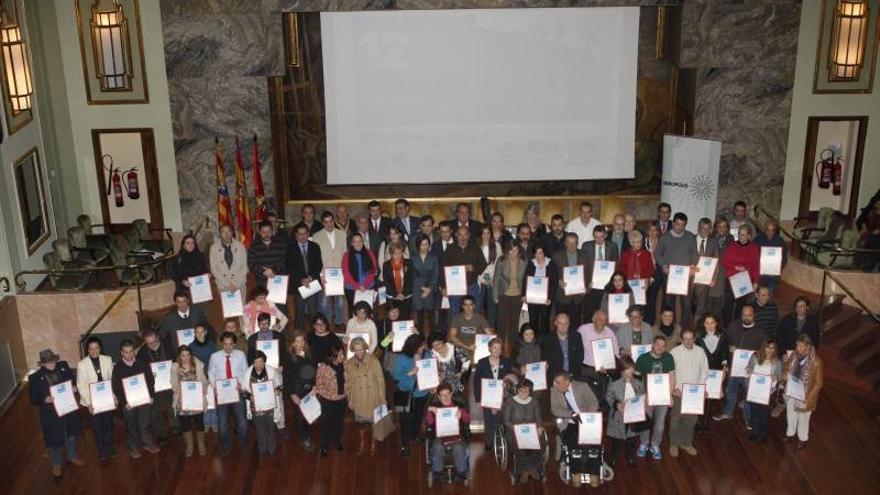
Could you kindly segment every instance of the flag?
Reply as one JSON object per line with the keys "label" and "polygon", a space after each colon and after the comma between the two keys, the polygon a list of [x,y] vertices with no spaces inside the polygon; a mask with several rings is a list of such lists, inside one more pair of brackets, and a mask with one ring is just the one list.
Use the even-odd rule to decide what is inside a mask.
{"label": "flag", "polygon": [[267,207],[265,198],[264,187],[261,175],[257,138],[256,133],[253,137],[253,151],[252,162],[254,186],[254,196],[255,200],[254,219],[257,222],[267,219]]}
{"label": "flag", "polygon": [[221,145],[220,147],[219,139],[215,138],[215,163],[216,169],[217,193],[218,226],[227,225],[232,226],[231,215],[231,206],[229,194],[225,176]]}
{"label": "flag", "polygon": [[236,193],[238,236],[239,240],[248,248],[253,238],[253,230],[251,224],[249,202],[246,187],[246,180],[244,170],[243,156],[239,145],[238,138],[235,142],[236,149],[235,154]]}

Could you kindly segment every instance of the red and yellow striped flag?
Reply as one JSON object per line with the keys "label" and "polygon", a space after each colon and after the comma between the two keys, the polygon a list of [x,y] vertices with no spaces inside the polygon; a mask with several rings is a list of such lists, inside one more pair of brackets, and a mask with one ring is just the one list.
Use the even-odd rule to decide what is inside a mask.
{"label": "red and yellow striped flag", "polygon": [[218,138],[215,138],[215,163],[216,169],[217,193],[218,226],[228,225],[232,226],[231,213],[231,206],[228,188],[226,181],[221,147]]}
{"label": "red and yellow striped flag", "polygon": [[237,137],[234,145],[236,146],[235,155],[236,193],[238,236],[239,240],[248,248],[252,242],[253,236],[253,230],[251,224],[250,209],[246,186],[243,158]]}
{"label": "red and yellow striped flag", "polygon": [[254,220],[258,222],[266,219],[268,213],[260,167],[259,154],[256,133],[253,137],[252,158],[252,163],[254,183],[254,197],[255,201],[254,216]]}

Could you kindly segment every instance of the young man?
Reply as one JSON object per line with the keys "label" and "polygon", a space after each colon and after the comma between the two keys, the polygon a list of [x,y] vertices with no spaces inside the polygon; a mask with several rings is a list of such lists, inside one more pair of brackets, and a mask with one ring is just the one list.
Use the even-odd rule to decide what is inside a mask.
{"label": "young man", "polygon": [[558,214],[551,216],[550,229],[543,237],[541,241],[545,249],[546,256],[551,257],[556,253],[564,249],[565,227],[564,217]]}
{"label": "young man", "polygon": [[235,415],[235,425],[240,447],[243,451],[246,445],[247,435],[247,418],[244,399],[240,396],[241,388],[240,382],[244,377],[248,368],[246,356],[242,351],[235,349],[237,339],[235,335],[226,331],[221,337],[222,349],[211,356],[208,372],[208,379],[210,384],[216,387],[216,381],[233,378],[237,380],[236,388],[239,392],[239,401],[226,404],[217,404],[216,408],[219,420],[220,454],[221,458],[228,457],[232,444],[230,425],[230,416]]}
{"label": "young man", "polygon": [[431,247],[431,253],[433,254],[442,262],[443,255],[448,248],[455,242],[453,235],[452,222],[445,220],[440,222],[438,227],[439,233],[439,238],[434,241]]}
{"label": "young man", "polygon": [[670,204],[663,202],[658,205],[657,212],[657,219],[653,222],[660,230],[661,235],[665,234],[672,227],[672,223],[670,220],[671,212],[671,208]]}
{"label": "young man", "polygon": [[310,241],[308,227],[304,224],[298,224],[294,229],[294,241],[288,247],[286,263],[290,272],[289,291],[293,296],[296,310],[295,325],[297,329],[304,329],[307,321],[318,311],[319,293],[311,295],[304,300],[298,288],[305,286],[311,287],[313,283],[318,284],[323,270],[323,263],[321,249],[317,243]]}
{"label": "young man", "polygon": [[[691,272],[695,269],[698,259],[695,235],[685,229],[689,218],[683,213],[679,212],[674,215],[671,229],[662,235],[654,252],[654,256],[658,266],[662,267],[664,274],[669,275],[670,265],[680,265],[687,266]],[[685,328],[689,327],[691,319],[692,295],[693,291],[689,290],[686,296],[666,294],[663,306],[675,308],[676,298],[681,300],[681,325]]]}
{"label": "young man", "polygon": [[737,201],[734,205],[733,214],[729,221],[730,233],[735,237],[737,237],[737,232],[742,225],[747,225],[750,230],[750,235],[753,240],[758,231],[756,223],[747,214],[747,206],[745,202],[741,201]]}
{"label": "young man", "polygon": [[[666,343],[666,338],[659,334],[654,339],[651,351],[640,356],[636,363],[636,369],[646,384],[650,374],[657,374],[668,373],[670,377],[670,384],[676,383],[675,376],[675,365],[673,357],[665,351]],[[637,457],[645,457],[648,451],[650,442],[650,449],[653,459],[659,460],[663,457],[660,448],[665,427],[665,419],[669,409],[669,406],[649,406],[647,413],[653,428],[640,432],[640,445],[637,451]]]}
{"label": "young man", "polygon": [[185,292],[179,291],[173,295],[175,307],[164,316],[157,327],[157,333],[162,344],[169,354],[168,359],[174,359],[176,355],[176,350],[182,343],[177,340],[177,330],[192,329],[201,324],[207,328],[209,340],[214,340],[214,332],[207,319],[204,308],[190,305],[189,295]]}
{"label": "young man", "polygon": [[582,243],[593,240],[593,236],[594,228],[601,223],[592,217],[593,209],[591,202],[585,201],[579,205],[579,217],[569,221],[565,229],[569,233],[574,233]]}
{"label": "young man", "polygon": [[[428,239],[431,246],[439,239],[439,234],[435,232],[435,223],[434,218],[430,215],[424,215],[419,220],[419,229],[417,233],[425,235]],[[415,243],[419,235],[413,235],[408,238],[409,250],[410,253],[418,253],[418,248]]]}
{"label": "young man", "polygon": [[[377,238],[379,242],[385,239],[392,224],[392,219],[381,216],[381,205],[377,200],[372,200],[367,204],[370,225],[369,230],[377,234]],[[379,249],[377,245],[375,249]]]}
{"label": "young man", "polygon": [[[314,242],[319,245],[323,268],[341,268],[342,257],[347,248],[346,241],[346,234],[342,231],[335,228],[334,215],[328,211],[324,211],[321,215],[322,230],[313,235]],[[345,295],[329,296],[323,290],[318,294],[320,310],[328,318],[330,323],[338,328],[342,328],[344,323]]]}
{"label": "young man", "polygon": [[[249,269],[254,276],[257,284],[266,286],[268,279],[277,275],[286,274],[285,260],[287,244],[273,235],[273,228],[271,223],[267,221],[259,222],[258,229],[259,238],[254,240],[248,251],[247,261]],[[285,309],[287,305],[279,305]]]}
{"label": "young man", "polygon": [[670,418],[669,436],[670,440],[670,454],[673,458],[678,456],[679,448],[692,456],[698,455],[693,445],[693,439],[694,429],[699,418],[695,415],[685,415],[681,414],[682,396],[682,388],[684,384],[705,384],[708,373],[708,361],[705,351],[695,345],[695,335],[692,329],[684,329],[681,334],[682,344],[674,348],[670,353],[674,360],[675,374],[675,389],[673,393],[673,407]]}
{"label": "young man", "polygon": [[[479,247],[470,241],[471,233],[468,227],[460,224],[457,228],[457,237],[455,243],[447,247],[441,259],[441,268],[461,265],[465,267],[467,287],[467,294],[475,300],[477,307],[481,307],[481,297],[477,277],[485,270],[487,263]],[[462,296],[448,296],[450,307],[450,314],[454,317],[459,311],[459,307],[462,303]],[[445,277],[441,271],[441,278],[442,294],[446,296],[446,282]]]}
{"label": "young man", "polygon": [[124,392],[123,379],[140,374],[144,376],[150,395],[153,396],[153,374],[148,363],[135,358],[134,344],[129,340],[123,340],[120,347],[121,359],[115,364],[112,374],[112,387],[118,403],[122,407],[128,447],[130,455],[133,459],[141,458],[140,447],[155,455],[161,450],[156,446],[151,427],[151,412],[152,400],[147,404],[132,408],[128,403]]}
{"label": "young man", "polygon": [[314,205],[310,203],[307,203],[302,205],[300,209],[301,217],[301,223],[305,225],[308,228],[310,236],[321,230],[322,226],[320,222],[316,218],[316,210]]}

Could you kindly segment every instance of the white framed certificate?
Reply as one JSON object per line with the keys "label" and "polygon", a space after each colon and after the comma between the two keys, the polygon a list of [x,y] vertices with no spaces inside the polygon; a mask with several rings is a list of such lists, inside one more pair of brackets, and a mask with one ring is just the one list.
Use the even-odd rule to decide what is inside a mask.
{"label": "white framed certificate", "polygon": [[759,275],[779,276],[781,275],[782,265],[782,248],[779,247],[766,246],[761,248],[759,267]]}
{"label": "white framed certificate", "polygon": [[628,283],[632,291],[634,304],[639,305],[647,305],[646,292],[647,284],[644,279],[629,279]]}
{"label": "white framed certificate", "polygon": [[467,286],[466,267],[463,265],[457,265],[453,266],[448,266],[444,267],[444,273],[446,285],[446,296],[463,296],[467,295]]}
{"label": "white framed certificate", "polygon": [[733,353],[732,362],[730,367],[731,377],[743,377],[741,378],[749,377],[746,370],[751,357],[755,351],[742,349],[738,349]]}
{"label": "white framed certificate", "polygon": [[206,386],[205,398],[206,410],[211,410],[216,409],[216,399],[214,387],[210,385]]}
{"label": "white framed certificate", "polygon": [[547,390],[547,364],[544,360],[539,362],[530,363],[525,366],[525,378],[529,380],[533,383],[533,391]]}
{"label": "white framed certificate", "polygon": [[541,450],[540,441],[538,435],[537,424],[532,423],[514,425],[514,431],[517,448],[524,450]]}
{"label": "white framed certificate", "polygon": [[277,369],[280,363],[279,344],[279,340],[275,339],[270,340],[256,340],[255,345],[256,350],[261,351],[266,354],[266,364]]}
{"label": "white framed certificate", "polygon": [[610,281],[615,269],[616,263],[613,261],[605,261],[595,260],[592,275],[591,285],[593,290],[603,290]]}
{"label": "white framed certificate", "polygon": [[630,293],[622,293],[620,294],[608,294],[608,311],[609,323],[614,324],[620,324],[628,322],[627,310],[630,305]]}
{"label": "white framed certificate", "polygon": [[244,313],[241,293],[240,289],[233,291],[221,291],[221,297],[223,317],[228,318],[243,316]]}
{"label": "white framed certificate", "polygon": [[459,426],[458,411],[458,407],[442,407],[437,409],[436,417],[436,434],[437,438],[456,436],[460,434]]}
{"label": "white framed certificate", "polygon": [[191,344],[195,339],[194,329],[192,328],[177,330],[176,334],[178,346]]}
{"label": "white framed certificate", "polygon": [[149,404],[151,400],[149,389],[144,374],[140,373],[123,379],[122,382],[127,405],[131,408]]}
{"label": "white framed certificate", "polygon": [[486,334],[476,334],[475,337],[474,364],[478,363],[481,359],[489,356],[489,343],[497,336]]}
{"label": "white framed certificate", "polygon": [[803,381],[793,376],[790,376],[787,381],[786,387],[786,391],[785,395],[793,399],[798,400],[802,402],[806,402],[806,398],[805,389]]}
{"label": "white framed certificate", "polygon": [[672,401],[670,387],[670,377],[668,373],[652,373],[647,375],[646,381],[647,389],[647,404],[652,407],[657,406],[672,406]]}
{"label": "white framed certificate", "polygon": [[344,279],[342,269],[338,267],[325,267],[323,270],[324,286],[325,296],[340,296],[344,295]]}
{"label": "white framed certificate", "polygon": [[[384,285],[377,288],[377,304],[381,306],[387,304],[387,289]],[[406,296],[409,297],[411,296]]]}
{"label": "white framed certificate", "polygon": [[154,362],[150,363],[151,370],[154,376],[154,392],[160,392],[168,390],[171,390],[171,374],[172,360],[166,360],[164,361]]}
{"label": "white framed certificate", "polygon": [[549,280],[547,277],[527,276],[526,303],[530,304],[549,305]]}
{"label": "white framed certificate", "polygon": [[748,270],[739,272],[729,277],[729,282],[731,287],[732,293],[736,299],[743,297],[753,292],[753,286]]}
{"label": "white framed certificate", "polygon": [[631,356],[634,362],[637,362],[640,356],[647,353],[651,351],[651,344],[641,344],[639,345],[631,345]]}
{"label": "white framed certificate", "polygon": [[309,298],[322,291],[321,284],[317,281],[313,281],[308,284],[299,286],[297,290],[301,297],[304,300]]}
{"label": "white framed certificate", "polygon": [[624,404],[623,419],[624,424],[640,423],[646,420],[646,395],[637,395],[627,400],[626,399]]}
{"label": "white framed certificate", "polygon": [[584,279],[584,267],[581,265],[576,265],[563,268],[564,295],[568,296],[571,295],[586,294],[586,289]]}
{"label": "white framed certificate", "polygon": [[693,283],[696,285],[710,285],[714,279],[714,277],[717,267],[718,259],[714,257],[703,256],[699,258],[697,265],[699,269],[695,274]]}
{"label": "white framed certificate", "polygon": [[715,400],[721,399],[723,395],[722,391],[722,387],[724,376],[724,372],[721,370],[713,370],[709,369],[707,373],[706,386],[706,390],[707,398]]}
{"label": "white framed certificate", "polygon": [[415,326],[413,320],[401,320],[393,322],[392,328],[393,335],[392,346],[392,352],[401,352],[406,341],[411,335],[415,334]]}
{"label": "white framed certificate", "polygon": [[358,304],[360,302],[365,302],[371,309],[373,306],[373,304],[376,298],[376,291],[372,289],[368,289],[364,290],[356,290],[354,294],[353,301],[353,306]]}
{"label": "white framed certificate", "polygon": [[116,401],[112,389],[112,385],[110,380],[96,382],[90,383],[89,390],[92,413],[96,414],[116,410]]}
{"label": "white framed certificate", "polygon": [[592,352],[593,354],[594,366],[596,370],[612,370],[616,369],[615,356],[611,338],[606,338],[604,339],[598,339],[590,341]]}
{"label": "white framed certificate", "polygon": [[264,382],[256,382],[251,384],[251,394],[255,412],[262,412],[274,410],[276,406],[276,397],[273,380],[268,380]]}
{"label": "white framed certificate", "polygon": [[753,373],[749,378],[748,391],[746,401],[759,404],[768,405],[769,403],[772,390],[772,381],[770,376],[757,373]]}
{"label": "white framed certificate", "polygon": [[352,332],[345,334],[344,339],[347,359],[351,359],[354,355],[350,348],[350,344],[352,340],[359,337],[363,339],[366,343],[366,351],[369,355],[371,345],[370,338],[370,334],[362,332]]}
{"label": "white framed certificate", "polygon": [[386,417],[390,414],[387,404],[381,404],[374,408],[373,415],[373,424],[376,424]]}
{"label": "white framed certificate", "polygon": [[417,372],[417,382],[419,390],[427,390],[438,387],[440,383],[438,366],[436,358],[416,360]]}
{"label": "white framed certificate", "polygon": [[213,295],[210,281],[209,274],[203,274],[201,275],[187,278],[190,284],[190,292],[191,302],[194,304],[213,300]]}
{"label": "white framed certificate", "polygon": [[666,294],[671,295],[678,295],[687,296],[689,290],[690,272],[690,267],[683,265],[669,265],[669,273],[667,279]]}
{"label": "white framed certificate", "polygon": [[481,382],[481,399],[480,403],[482,407],[492,409],[501,410],[503,399],[503,384],[502,380],[488,379],[483,378]]}
{"label": "white framed certificate", "polygon": [[700,415],[704,414],[704,409],[706,393],[706,386],[703,384],[682,384],[681,393],[681,415]]}
{"label": "white framed certificate", "polygon": [[603,418],[601,412],[588,412],[579,414],[580,421],[578,425],[578,444],[583,445],[601,445],[603,434]]}
{"label": "white framed certificate", "polygon": [[79,406],[74,395],[72,381],[69,380],[64,382],[54,385],[49,388],[49,392],[53,399],[53,403],[57,416],[61,417],[78,410]]}
{"label": "white framed certificate", "polygon": [[219,405],[230,404],[239,402],[240,396],[237,386],[238,382],[236,378],[231,378],[227,379],[217,380],[214,387],[216,392],[216,404]]}
{"label": "white framed certificate", "polygon": [[321,415],[321,407],[320,402],[313,392],[308,394],[307,394],[300,400],[299,407],[304,418],[308,424],[313,424]]}
{"label": "white framed certificate", "polygon": [[196,381],[184,381],[180,383],[181,402],[180,409],[183,411],[204,411],[205,407],[205,398],[206,396],[202,382]]}
{"label": "white framed certificate", "polygon": [[266,280],[266,288],[268,291],[267,300],[278,304],[287,304],[289,277],[288,275],[276,275]]}

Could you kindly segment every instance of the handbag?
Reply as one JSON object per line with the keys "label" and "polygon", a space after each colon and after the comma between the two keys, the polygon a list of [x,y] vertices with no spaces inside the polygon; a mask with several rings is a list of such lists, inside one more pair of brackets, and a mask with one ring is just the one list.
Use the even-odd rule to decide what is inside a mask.
{"label": "handbag", "polygon": [[376,441],[382,441],[389,437],[392,433],[396,431],[396,428],[391,414],[388,414],[372,427],[373,437]]}

